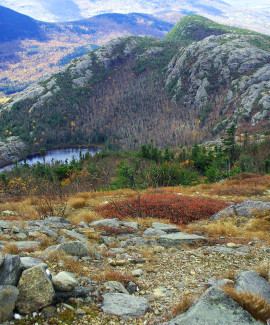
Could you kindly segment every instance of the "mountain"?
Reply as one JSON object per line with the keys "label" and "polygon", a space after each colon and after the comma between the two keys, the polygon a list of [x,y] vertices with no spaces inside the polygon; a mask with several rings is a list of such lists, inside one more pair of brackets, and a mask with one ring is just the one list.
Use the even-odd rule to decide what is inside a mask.
{"label": "mountain", "polygon": [[44,40],[45,36],[38,22],[35,20],[25,15],[19,13],[10,9],[0,6],[0,24],[1,28],[0,39],[0,43],[7,42],[7,41],[29,39]]}
{"label": "mountain", "polygon": [[198,14],[217,21],[221,23],[249,29],[264,33],[269,33],[270,21],[269,22],[270,12],[270,4],[268,0],[258,0],[254,1],[248,0],[241,0],[237,1],[231,0],[226,0],[222,1],[218,0],[157,0],[153,1],[147,0],[131,0],[127,1],[121,0],[113,0],[109,1],[103,0],[43,0],[0,0],[0,4],[27,15],[38,20],[42,20],[50,22],[58,22],[79,20],[100,14],[117,12],[124,14],[132,12],[137,12],[155,15],[159,18],[170,22],[175,23],[181,18],[183,14]]}
{"label": "mountain", "polygon": [[120,14],[105,14],[78,21],[63,23],[46,23],[39,21],[33,19],[6,8],[0,6],[1,35],[0,36],[0,97],[1,92],[7,96],[18,91],[20,91],[33,82],[40,80],[53,72],[56,72],[59,67],[74,58],[82,55],[112,39],[120,36],[129,34],[138,35],[150,35],[158,37],[163,37],[173,26],[173,24],[162,21],[150,15],[133,13],[128,15]]}
{"label": "mountain", "polygon": [[42,147],[52,148],[57,146],[75,144],[105,143],[107,147],[136,148],[145,143],[150,142],[160,147],[185,145],[219,138],[234,121],[237,125],[237,133],[256,133],[269,132],[270,94],[270,37],[247,30],[224,26],[203,17],[192,15],[184,17],[162,40],[153,37],[139,36],[127,36],[113,40],[98,49],[72,61],[47,79],[33,85],[17,95],[1,108],[0,133],[1,137],[12,135],[20,137],[28,146],[28,152],[35,151]]}

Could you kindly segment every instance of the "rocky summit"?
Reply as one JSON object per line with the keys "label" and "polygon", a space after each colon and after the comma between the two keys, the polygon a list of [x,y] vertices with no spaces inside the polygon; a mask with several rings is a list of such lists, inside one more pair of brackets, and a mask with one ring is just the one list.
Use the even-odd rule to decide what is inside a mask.
{"label": "rocky summit", "polygon": [[28,146],[25,152],[29,153],[32,147],[36,151],[41,147],[50,148],[65,144],[106,144],[112,147],[123,148],[137,148],[153,139],[153,144],[162,147],[169,146],[188,145],[197,141],[216,140],[225,134],[228,127],[235,121],[238,135],[245,132],[253,135],[269,130],[270,86],[270,37],[247,30],[220,25],[200,16],[192,15],[183,18],[162,40],[151,37],[129,36],[113,40],[100,48],[74,60],[44,81],[34,84],[14,97],[1,107],[0,135],[3,139],[10,135],[16,136]]}
{"label": "rocky summit", "polygon": [[[234,325],[261,324],[260,320],[270,319],[270,304],[269,264],[270,252],[269,243],[255,238],[251,241],[237,237],[218,237],[186,228],[184,233],[177,225],[149,220],[149,222],[122,220],[116,218],[74,223],[62,217],[44,217],[40,220],[7,221],[0,223],[1,235],[0,272],[0,322],[9,322],[9,324],[44,324],[146,324],[150,325],[165,324],[211,325],[218,324]],[[270,210],[263,202],[245,201],[241,205],[236,218],[253,220],[253,214],[246,215],[253,203],[263,214]],[[223,218],[232,219],[232,215],[226,216],[227,207],[223,212]],[[22,241],[20,234],[26,234],[28,241]],[[78,234],[84,237],[78,239]]]}

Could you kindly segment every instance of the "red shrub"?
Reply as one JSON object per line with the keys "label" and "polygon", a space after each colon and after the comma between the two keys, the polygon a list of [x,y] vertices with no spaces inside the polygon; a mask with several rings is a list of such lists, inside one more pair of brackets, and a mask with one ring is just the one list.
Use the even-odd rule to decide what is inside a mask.
{"label": "red shrub", "polygon": [[164,219],[168,219],[172,222],[180,225],[187,224],[195,220],[204,219],[208,218],[212,215],[228,206],[229,204],[223,201],[209,198],[195,197],[184,196],[175,194],[147,194],[134,198],[128,199],[121,201],[108,203],[108,204],[98,207],[94,209],[104,217],[109,218],[114,218],[116,217],[120,219],[127,217],[150,217]]}

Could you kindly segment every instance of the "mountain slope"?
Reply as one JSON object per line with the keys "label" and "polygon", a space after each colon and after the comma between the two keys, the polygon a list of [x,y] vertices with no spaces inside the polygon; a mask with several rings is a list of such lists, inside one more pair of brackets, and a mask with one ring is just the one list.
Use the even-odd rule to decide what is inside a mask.
{"label": "mountain slope", "polygon": [[0,38],[0,43],[8,41],[16,40],[29,39],[44,40],[45,36],[41,28],[39,23],[33,19],[25,15],[19,13],[10,9],[0,6],[0,25],[1,29]]}
{"label": "mountain slope", "polygon": [[[164,40],[147,37],[126,37],[114,40],[99,49],[71,62],[57,73],[41,83],[33,85],[13,98],[11,102],[3,106],[0,124],[1,136],[9,134],[20,136],[29,146],[29,152],[44,146],[51,147],[66,144],[99,143],[104,142],[125,148],[134,148],[151,141],[160,147],[192,144],[195,141],[202,142],[224,134],[227,126],[236,120],[238,133],[246,131],[252,134],[256,132],[269,131],[270,95],[270,37],[248,31],[225,27],[198,16],[189,16],[188,24],[186,19],[172,30]],[[203,23],[199,33],[201,40],[192,41],[198,22]],[[213,35],[208,36],[211,30]]]}

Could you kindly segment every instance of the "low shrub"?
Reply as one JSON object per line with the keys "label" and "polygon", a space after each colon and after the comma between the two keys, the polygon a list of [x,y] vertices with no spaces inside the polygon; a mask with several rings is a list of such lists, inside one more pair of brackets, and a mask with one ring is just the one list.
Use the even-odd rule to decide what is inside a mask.
{"label": "low shrub", "polygon": [[196,220],[209,218],[212,215],[228,206],[229,204],[223,201],[209,198],[196,197],[192,197],[174,194],[160,194],[145,194],[136,198],[133,198],[115,202],[111,202],[105,205],[95,208],[95,210],[105,218],[117,218],[121,219],[129,217],[138,218],[144,218],[148,217],[162,219],[168,219],[175,224],[184,225]]}

